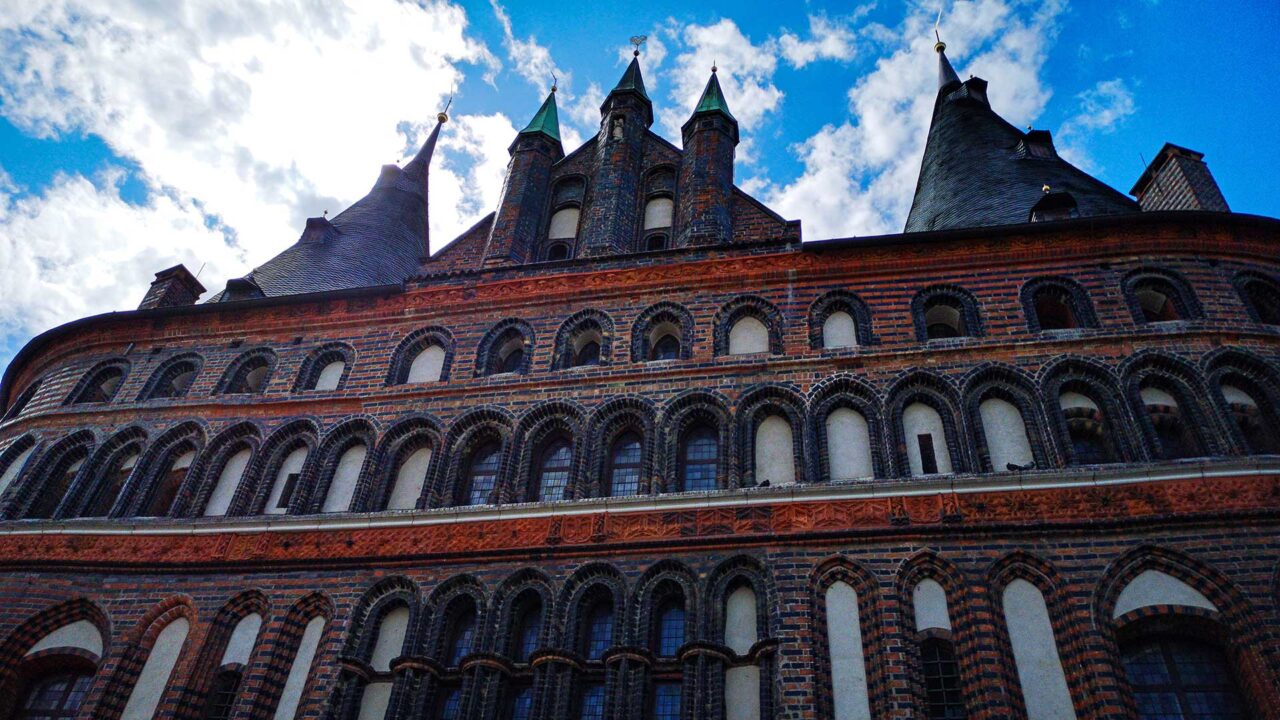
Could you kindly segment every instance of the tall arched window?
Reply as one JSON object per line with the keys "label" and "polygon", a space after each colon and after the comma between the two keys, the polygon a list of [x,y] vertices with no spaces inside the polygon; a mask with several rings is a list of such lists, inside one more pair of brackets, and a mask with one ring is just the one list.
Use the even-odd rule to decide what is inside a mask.
{"label": "tall arched window", "polygon": [[1246,444],[1248,451],[1259,454],[1276,453],[1280,452],[1280,429],[1268,421],[1253,394],[1235,385],[1224,383],[1220,387],[1231,416]]}
{"label": "tall arched window", "polygon": [[1034,465],[1034,456],[1028,436],[1024,417],[1018,407],[1004,399],[996,397],[988,397],[979,404],[979,413],[992,471],[997,472],[1024,469]]}
{"label": "tall arched window", "polygon": [[339,459],[328,488],[321,510],[323,512],[346,512],[350,510],[356,488],[367,454],[367,447],[361,443],[352,446],[343,452]]}
{"label": "tall arched window", "polygon": [[959,670],[951,643],[938,638],[928,638],[920,644],[921,669],[925,685],[927,717],[931,720],[962,720],[967,717],[960,688]]}
{"label": "tall arched window", "polygon": [[634,495],[638,492],[642,463],[642,448],[640,436],[632,432],[628,432],[617,438],[611,448],[607,486],[604,495],[617,497]]}
{"label": "tall arched window", "polygon": [[142,514],[149,517],[162,517],[168,515],[184,480],[196,456],[195,449],[171,453],[172,459],[167,467],[154,480],[157,484],[150,502]]}
{"label": "tall arched window", "polygon": [[754,439],[754,477],[757,485],[769,484],[774,486],[796,484],[796,471],[794,439],[790,421],[784,415],[769,415],[757,427]]}
{"label": "tall arched window", "polygon": [[476,450],[471,456],[467,472],[467,480],[457,500],[460,505],[479,505],[488,504],[496,482],[500,459],[500,446],[496,443],[488,443]]}
{"label": "tall arched window", "polygon": [[387,504],[386,509],[393,510],[414,509],[422,493],[430,467],[432,452],[432,447],[421,447],[411,453],[400,462]]}
{"label": "tall arched window", "polygon": [[1196,440],[1191,429],[1185,421],[1177,401],[1171,394],[1160,388],[1152,386],[1146,386],[1140,389],[1140,396],[1155,433],[1158,447],[1154,449],[1154,454],[1164,459],[1174,459],[1192,457],[1199,455]]}
{"label": "tall arched window", "polygon": [[685,612],[683,600],[679,597],[674,597],[665,601],[660,607],[657,614],[657,620],[652,643],[652,650],[659,658],[670,658],[675,657],[678,650],[684,643],[686,635],[685,624]]}
{"label": "tall arched window", "polygon": [[97,480],[99,487],[91,489],[92,493],[90,500],[81,514],[82,517],[107,517],[114,506],[127,480],[132,473],[140,456],[139,448],[135,447],[123,452],[117,453],[110,461],[105,471]]}
{"label": "tall arched window", "polygon": [[556,439],[543,450],[538,470],[536,501],[559,501],[564,499],[569,479],[572,461],[572,446],[566,439]]}
{"label": "tall arched window", "polygon": [[719,442],[715,430],[707,425],[696,425],[684,435],[681,457],[681,491],[704,491],[717,489],[718,481]]}
{"label": "tall arched window", "polygon": [[1270,325],[1280,325],[1280,288],[1272,280],[1253,277],[1238,283],[1240,294],[1254,319],[1258,322]]}
{"label": "tall arched window", "polygon": [[609,599],[602,599],[595,602],[589,609],[584,621],[581,650],[584,657],[589,660],[600,660],[612,644],[614,629],[613,604]]}
{"label": "tall arched window", "polygon": [[87,671],[59,671],[41,678],[32,684],[19,704],[18,720],[73,720],[78,714],[79,709],[92,684],[93,674]]}
{"label": "tall arched window", "polygon": [[450,626],[445,652],[445,664],[450,667],[457,667],[464,658],[472,652],[476,629],[476,615],[473,607],[467,607],[454,617]]}
{"label": "tall arched window", "polygon": [[229,509],[235,493],[253,456],[253,450],[248,447],[242,447],[229,457],[223,464],[203,512],[203,516],[216,516],[226,514]]}
{"label": "tall arched window", "polygon": [[540,599],[535,596],[520,606],[511,640],[511,659],[518,663],[528,662],[533,652],[537,650],[540,642],[542,627],[542,604]]}
{"label": "tall arched window", "polygon": [[865,417],[855,410],[845,407],[840,407],[833,410],[827,417],[825,424],[830,481],[835,482],[874,477],[874,465],[871,450],[870,429]]}
{"label": "tall arched window", "polygon": [[45,519],[51,518],[74,481],[88,456],[89,449],[85,444],[67,450],[52,466],[48,466],[47,476],[30,508],[26,514],[26,518]]}
{"label": "tall arched window", "polygon": [[[724,643],[736,656],[746,656],[760,639],[759,615],[756,594],[753,587],[745,581],[739,581],[724,600]],[[724,700],[726,707],[737,707],[736,718],[747,720],[759,720],[763,717],[761,698],[761,668],[754,664],[741,664],[726,668],[724,679]]]}
{"label": "tall arched window", "polygon": [[268,514],[283,514],[287,513],[295,494],[308,453],[308,447],[299,447],[289,453],[278,469],[273,484],[264,512]]}
{"label": "tall arched window", "polygon": [[1115,454],[1109,435],[1106,419],[1098,404],[1090,397],[1080,392],[1068,390],[1060,395],[1059,402],[1066,424],[1071,444],[1071,463],[1078,465],[1098,464],[1115,462]]}
{"label": "tall arched window", "polygon": [[1200,641],[1172,636],[1156,636],[1136,639],[1122,644],[1121,649],[1123,667],[1133,693],[1139,720],[1198,720],[1205,717],[1220,720],[1243,720],[1248,716],[1233,677],[1230,665],[1220,647]]}
{"label": "tall arched window", "polygon": [[944,424],[940,415],[934,408],[922,402],[916,402],[907,406],[902,412],[903,436],[906,442],[907,454],[910,475],[915,476],[938,474],[947,474],[953,472],[948,441]]}

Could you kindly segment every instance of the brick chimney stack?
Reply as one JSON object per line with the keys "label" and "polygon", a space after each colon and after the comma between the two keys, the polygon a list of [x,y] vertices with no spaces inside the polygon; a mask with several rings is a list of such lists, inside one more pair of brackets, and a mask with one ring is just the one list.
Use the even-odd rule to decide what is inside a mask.
{"label": "brick chimney stack", "polygon": [[1226,200],[1203,159],[1203,154],[1171,143],[1166,143],[1138,180],[1130,194],[1136,197],[1143,211],[1180,210],[1198,210],[1230,212]]}
{"label": "brick chimney stack", "polygon": [[155,278],[139,306],[139,310],[186,305],[193,305],[205,289],[182,263],[156,273]]}

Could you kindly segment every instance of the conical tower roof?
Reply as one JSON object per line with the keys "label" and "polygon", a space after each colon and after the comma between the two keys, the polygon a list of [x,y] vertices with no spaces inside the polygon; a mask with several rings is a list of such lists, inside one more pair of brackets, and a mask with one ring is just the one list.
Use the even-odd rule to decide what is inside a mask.
{"label": "conical tower roof", "polygon": [[635,55],[617,84],[610,94],[627,91],[631,91],[637,93],[646,100],[649,100],[645,87],[639,63],[639,55]]}
{"label": "conical tower roof", "polygon": [[698,104],[695,108],[694,115],[717,112],[722,113],[730,119],[736,121],[729,109],[721,88],[716,71],[713,67],[712,73],[704,90]]}
{"label": "conical tower roof", "polygon": [[543,134],[557,142],[561,142],[558,119],[558,112],[556,100],[556,90],[554,86],[541,106],[530,122],[520,133],[521,135],[532,134]]}
{"label": "conical tower roof", "polygon": [[1059,157],[1048,131],[1021,131],[992,111],[987,98],[987,83],[979,77],[961,81],[945,55],[945,45],[940,42],[935,47],[939,56],[939,88],[912,206],[904,230],[910,232],[1029,223],[1032,210],[1050,191],[1059,200],[1074,202],[1078,216],[1094,216],[1136,212],[1140,209],[1134,201]]}
{"label": "conical tower roof", "polygon": [[622,106],[638,101],[644,124],[647,128],[653,121],[652,103],[645,88],[639,62],[639,55],[637,51],[617,84],[610,92],[601,105],[601,111],[602,117],[610,112],[616,104]]}
{"label": "conical tower roof", "polygon": [[326,217],[310,218],[302,235],[295,243],[238,281],[246,287],[252,286],[253,293],[225,291],[212,297],[210,302],[251,297],[272,297],[401,283],[419,273],[422,261],[429,253],[428,192],[429,166],[442,126],[447,120],[445,113],[439,113],[435,126],[414,158],[403,169],[393,165],[384,165],[378,180],[368,194],[330,220]]}

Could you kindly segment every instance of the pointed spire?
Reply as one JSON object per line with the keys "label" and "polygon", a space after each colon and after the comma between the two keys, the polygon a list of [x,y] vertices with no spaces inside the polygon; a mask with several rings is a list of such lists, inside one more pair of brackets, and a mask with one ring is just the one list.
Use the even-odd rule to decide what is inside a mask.
{"label": "pointed spire", "polygon": [[420,250],[420,257],[423,262],[430,257],[429,186],[429,167],[438,139],[442,125],[448,121],[447,110],[452,100],[451,97],[445,111],[438,113],[437,122],[421,149],[403,170],[403,176],[411,181],[420,178],[420,190],[423,201],[423,209],[422,238]]}
{"label": "pointed spire", "polygon": [[729,108],[718,80],[717,69],[713,64],[712,73],[693,114],[697,115],[706,113],[719,112],[736,121]]}
{"label": "pointed spire", "polygon": [[557,87],[553,85],[548,96],[528,125],[521,131],[520,135],[541,133],[558,143],[560,140],[557,105],[555,100]]}
{"label": "pointed spire", "polygon": [[960,79],[945,54],[946,44],[938,39],[934,47],[939,57],[939,89],[945,88],[953,83],[960,83]]}
{"label": "pointed spire", "polygon": [[647,101],[649,100],[644,84],[641,71],[638,60],[639,54],[638,50],[633,53],[633,58],[615,88],[611,91],[611,95],[616,93],[628,91],[636,92]]}

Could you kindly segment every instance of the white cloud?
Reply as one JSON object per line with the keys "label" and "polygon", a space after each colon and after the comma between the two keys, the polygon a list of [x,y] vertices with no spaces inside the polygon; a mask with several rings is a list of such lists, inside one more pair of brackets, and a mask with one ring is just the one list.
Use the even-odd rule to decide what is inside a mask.
{"label": "white cloud", "polygon": [[[0,46],[7,61],[0,69],[0,113],[28,132],[51,138],[68,132],[100,135],[118,155],[135,160],[149,186],[167,188],[173,198],[158,198],[132,215],[163,211],[169,214],[152,221],[134,220],[136,228],[166,229],[177,212],[195,212],[196,204],[232,228],[245,257],[239,265],[207,270],[202,278],[211,289],[263,262],[297,239],[306,218],[328,209],[331,215],[363,196],[377,179],[379,166],[403,155],[406,138],[397,127],[431,120],[469,65],[491,73],[498,63],[485,46],[469,37],[465,11],[449,2],[250,0],[163,2],[52,0],[42,3],[0,3]],[[41,224],[30,224],[29,242],[58,249],[61,238],[36,234],[39,229],[56,229],[55,215],[81,219],[79,208],[59,205],[74,196],[52,191],[42,199]],[[452,207],[441,207],[442,192],[432,198],[439,245],[476,219],[457,199]],[[121,290],[120,298],[96,293],[88,311],[131,306],[147,284]],[[123,256],[111,272],[123,278],[143,277],[160,268],[145,258]],[[76,290],[69,273],[44,280],[51,297]],[[447,128],[446,137],[465,122]],[[221,244],[220,234],[206,237]]]}
{"label": "white cloud", "polygon": [[0,267],[5,268],[5,282],[0,285],[0,335],[30,334],[73,319],[111,309],[132,309],[141,301],[156,271],[181,263],[200,275],[202,282],[241,273],[244,260],[242,252],[228,244],[221,229],[210,226],[204,213],[193,202],[167,190],[155,188],[144,205],[129,204],[120,198],[119,187],[124,175],[116,169],[96,178],[97,184],[80,175],[58,175],[41,194],[16,197],[18,189],[9,184],[0,184]]}
{"label": "white cloud", "polygon": [[1110,133],[1127,118],[1137,111],[1134,94],[1123,80],[1118,78],[1098,82],[1092,87],[1077,95],[1078,107],[1076,114],[1066,120],[1057,134],[1055,143],[1060,154],[1071,162],[1091,173],[1101,170],[1087,152],[1086,145],[1090,136],[1096,133]]}
{"label": "white cloud", "polygon": [[[932,29],[937,9],[917,5],[890,36],[883,27],[872,33],[887,53],[849,92],[849,120],[828,125],[794,148],[804,168],[800,177],[788,184],[758,183],[763,200],[785,216],[803,218],[806,239],[901,232],[911,202],[937,89],[937,66]],[[967,0],[953,4],[943,18],[942,30],[949,47],[949,56],[964,78],[970,70],[990,81],[989,94],[993,109],[1015,124],[1027,124],[1041,113],[1051,94],[1040,77],[1064,2],[1056,0],[1031,9],[1010,0]]]}
{"label": "white cloud", "polygon": [[779,38],[781,53],[788,63],[797,68],[801,68],[817,60],[849,60],[856,54],[854,23],[870,11],[871,6],[863,6],[851,17],[843,19],[833,20],[824,15],[809,15],[810,37],[805,39],[792,32],[784,32]]}
{"label": "white cloud", "polygon": [[496,0],[490,0],[490,5],[504,32],[504,45],[508,52],[508,57],[517,73],[535,87],[545,93],[550,87],[554,76],[562,84],[567,87],[571,82],[571,74],[557,66],[548,48],[538,43],[536,37],[519,38],[515,35],[511,18],[505,8]]}

